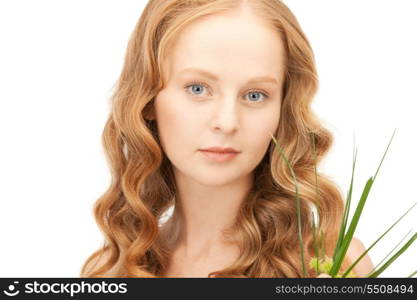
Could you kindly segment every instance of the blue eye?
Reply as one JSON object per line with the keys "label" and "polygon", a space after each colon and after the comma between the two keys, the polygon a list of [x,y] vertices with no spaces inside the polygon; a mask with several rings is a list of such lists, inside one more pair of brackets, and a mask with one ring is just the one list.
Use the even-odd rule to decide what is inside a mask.
{"label": "blue eye", "polygon": [[[193,95],[197,95],[197,96],[201,95],[202,87],[207,88],[208,88],[208,86],[202,83],[198,82],[193,82],[193,83],[185,87],[186,91],[191,94]],[[191,87],[191,93],[189,89],[189,88]]]}
{"label": "blue eye", "polygon": [[[249,101],[249,102],[257,104],[258,103],[265,101],[268,97],[269,96],[264,93],[259,91],[253,90],[254,91],[250,91],[247,95],[262,95],[263,99],[262,97],[261,100],[255,101]],[[259,99],[259,97],[255,97],[257,96],[253,97],[249,97],[250,99],[255,100]]]}
{"label": "blue eye", "polygon": [[[200,96],[203,92],[203,88],[209,89],[208,85],[205,84],[201,82],[192,82],[192,83],[186,86],[185,87],[186,92],[192,95],[196,96]],[[252,100],[246,100],[251,104],[257,104],[265,101],[265,100],[269,98],[268,94],[258,90],[251,90],[245,95],[251,95],[249,98],[252,99]],[[262,98],[258,98],[260,97],[258,96],[253,97],[253,95],[262,95]],[[247,99],[246,96],[245,99]],[[257,101],[251,101],[253,100]]]}

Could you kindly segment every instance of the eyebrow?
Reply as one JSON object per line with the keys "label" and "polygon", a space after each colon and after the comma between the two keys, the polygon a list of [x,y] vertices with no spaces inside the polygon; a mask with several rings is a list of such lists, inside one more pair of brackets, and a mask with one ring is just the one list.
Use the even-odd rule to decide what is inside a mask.
{"label": "eyebrow", "polygon": [[[185,68],[179,72],[179,74],[188,72],[192,72],[197,73],[210,79],[214,81],[219,81],[219,77],[207,71],[201,69],[195,68]],[[260,77],[255,77],[248,80],[247,83],[262,82],[267,82],[272,83],[278,86],[279,86],[278,81],[276,78],[269,76],[258,76]]]}

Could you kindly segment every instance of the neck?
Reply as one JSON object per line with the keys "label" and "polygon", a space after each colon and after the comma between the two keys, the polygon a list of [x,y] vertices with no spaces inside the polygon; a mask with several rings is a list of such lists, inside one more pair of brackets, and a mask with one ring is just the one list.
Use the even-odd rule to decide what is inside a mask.
{"label": "neck", "polygon": [[222,186],[207,186],[180,175],[176,177],[179,192],[178,199],[178,206],[180,218],[180,234],[178,243],[178,247],[182,249],[183,255],[190,258],[200,258],[213,256],[230,244],[230,240],[225,235],[225,231],[233,225],[237,214],[253,183],[252,173],[246,176]]}

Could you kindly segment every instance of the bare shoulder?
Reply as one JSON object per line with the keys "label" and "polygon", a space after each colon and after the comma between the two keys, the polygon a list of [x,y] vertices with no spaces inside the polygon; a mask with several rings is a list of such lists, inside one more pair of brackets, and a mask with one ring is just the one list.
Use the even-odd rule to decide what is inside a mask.
{"label": "bare shoulder", "polygon": [[[354,266],[353,270],[357,275],[359,277],[364,277],[375,268],[370,257],[367,252],[367,254]],[[362,241],[357,238],[353,237],[346,254],[352,262],[353,264],[356,260],[366,249]]]}

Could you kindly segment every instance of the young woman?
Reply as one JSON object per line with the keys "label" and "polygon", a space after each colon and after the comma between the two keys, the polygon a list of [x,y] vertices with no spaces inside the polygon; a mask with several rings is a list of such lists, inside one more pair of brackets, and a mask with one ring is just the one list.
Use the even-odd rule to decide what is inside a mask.
{"label": "young woman", "polygon": [[[295,17],[281,1],[275,0],[151,0],[146,6],[130,39],[123,69],[112,99],[112,110],[103,132],[103,143],[112,173],[112,185],[96,203],[94,210],[96,221],[105,236],[105,245],[89,257],[81,271],[81,277],[303,277],[298,235],[294,180],[272,139],[272,134],[282,146],[296,174],[301,202],[302,237],[304,244],[306,265],[314,254],[311,210],[315,205],[320,218],[320,228],[325,234],[326,255],[331,256],[335,246],[344,206],[343,196],[337,186],[323,174],[318,173],[318,187],[316,191],[314,166],[322,160],[334,141],[331,133],[323,127],[310,108],[317,89],[318,81],[312,50]],[[341,269],[346,269],[366,248],[355,238]],[[368,255],[353,269],[357,276],[363,276],[374,268]],[[316,277],[316,272],[308,267],[308,276]],[[312,134],[315,140],[316,160],[311,141]]]}

